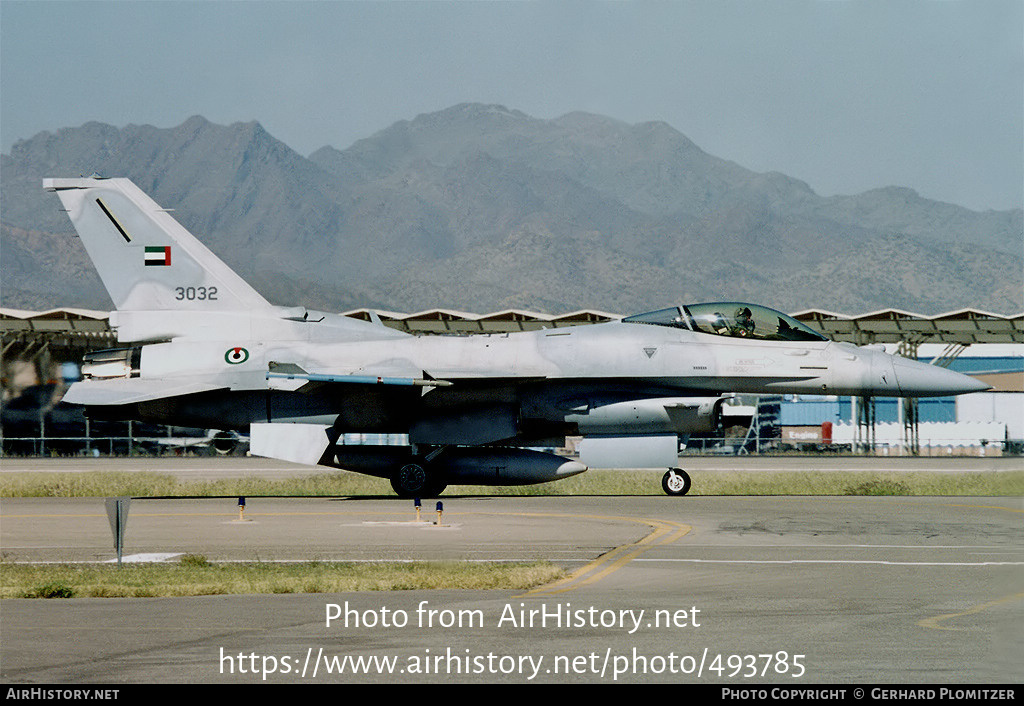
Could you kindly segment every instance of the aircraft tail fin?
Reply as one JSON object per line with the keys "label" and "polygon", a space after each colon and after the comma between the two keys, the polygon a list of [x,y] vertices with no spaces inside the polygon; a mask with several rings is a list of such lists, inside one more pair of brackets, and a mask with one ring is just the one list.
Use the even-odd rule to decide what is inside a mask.
{"label": "aircraft tail fin", "polygon": [[109,179],[92,177],[73,179],[43,179],[44,189],[57,193],[117,310],[148,311],[172,310],[203,311],[249,310],[272,307],[261,295],[218,258],[131,181],[123,178]]}

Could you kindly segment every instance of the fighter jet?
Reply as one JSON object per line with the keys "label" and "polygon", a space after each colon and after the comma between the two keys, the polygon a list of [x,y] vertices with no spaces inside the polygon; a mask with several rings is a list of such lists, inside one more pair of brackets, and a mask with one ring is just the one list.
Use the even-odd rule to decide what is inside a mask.
{"label": "fighter jet", "polygon": [[[439,494],[449,483],[503,485],[551,482],[596,467],[667,468],[661,484],[667,494],[682,495],[690,489],[690,477],[678,467],[678,437],[716,428],[726,393],[795,393],[918,397],[961,394],[988,388],[970,377],[868,348],[831,341],[783,313],[755,304],[724,302],[674,306],[601,324],[514,333],[459,336],[410,335],[371,321],[269,303],[128,179],[44,179],[44,188],[57,193],[115,305],[109,321],[126,347],[87,354],[82,367],[83,380],[71,386],[64,400],[81,405],[94,417],[142,420],[173,425],[248,431],[253,454],[350,470],[389,479],[398,495],[427,497]],[[345,445],[345,433],[407,434],[408,446]],[[563,446],[566,435],[582,436],[579,461],[534,449]]]}

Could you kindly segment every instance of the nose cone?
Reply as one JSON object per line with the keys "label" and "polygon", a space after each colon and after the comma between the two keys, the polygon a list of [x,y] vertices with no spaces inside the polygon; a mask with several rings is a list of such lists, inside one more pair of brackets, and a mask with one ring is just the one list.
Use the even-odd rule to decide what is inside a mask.
{"label": "nose cone", "polygon": [[943,368],[903,358],[897,357],[892,362],[902,396],[909,397],[948,396],[988,390],[990,386],[971,377]]}

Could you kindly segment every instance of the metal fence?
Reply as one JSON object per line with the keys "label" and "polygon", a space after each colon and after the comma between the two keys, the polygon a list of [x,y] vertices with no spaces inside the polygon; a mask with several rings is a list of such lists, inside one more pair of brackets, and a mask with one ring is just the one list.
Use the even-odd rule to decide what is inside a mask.
{"label": "metal fence", "polygon": [[244,452],[249,444],[240,441],[235,448],[218,447],[212,439],[202,438],[191,439],[150,436],[62,437],[5,437],[0,440],[2,456],[31,457],[149,456],[224,455]]}
{"label": "metal fence", "polygon": [[886,456],[965,456],[992,457],[1018,455],[1024,454],[1024,439],[1008,439],[994,440],[957,437],[932,437],[919,439],[916,446],[908,441],[883,441],[864,438],[826,443],[819,440],[804,440],[782,439],[778,436],[760,436],[753,435],[743,438],[706,437],[689,440],[681,451],[682,455],[759,455],[794,454],[815,455],[834,454]]}

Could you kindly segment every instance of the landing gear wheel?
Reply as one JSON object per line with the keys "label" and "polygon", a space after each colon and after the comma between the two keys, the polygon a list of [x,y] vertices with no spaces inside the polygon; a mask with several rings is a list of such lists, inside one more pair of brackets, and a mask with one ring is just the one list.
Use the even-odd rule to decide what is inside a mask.
{"label": "landing gear wheel", "polygon": [[672,496],[682,496],[687,494],[691,486],[691,480],[688,474],[680,468],[672,468],[667,471],[663,477],[662,482],[663,489],[666,494]]}
{"label": "landing gear wheel", "polygon": [[439,479],[436,473],[432,472],[422,460],[415,459],[409,462],[402,464],[391,478],[391,484],[394,490],[400,497],[407,498],[417,497],[422,498],[436,497],[446,488],[446,484]]}

